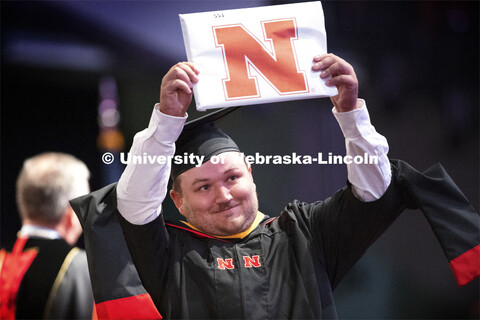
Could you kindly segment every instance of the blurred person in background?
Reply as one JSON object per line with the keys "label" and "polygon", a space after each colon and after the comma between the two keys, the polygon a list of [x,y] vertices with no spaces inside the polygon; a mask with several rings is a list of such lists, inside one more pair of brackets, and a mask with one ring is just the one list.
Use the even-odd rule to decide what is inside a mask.
{"label": "blurred person in background", "polygon": [[26,160],[17,179],[16,190],[17,205],[22,225],[15,242],[0,251],[0,314],[2,319],[46,319],[50,318],[65,319],[84,319],[92,317],[93,305],[93,298],[85,251],[75,246],[82,232],[80,223],[69,203],[70,199],[88,193],[90,172],[83,162],[69,154],[50,152],[40,154]]}

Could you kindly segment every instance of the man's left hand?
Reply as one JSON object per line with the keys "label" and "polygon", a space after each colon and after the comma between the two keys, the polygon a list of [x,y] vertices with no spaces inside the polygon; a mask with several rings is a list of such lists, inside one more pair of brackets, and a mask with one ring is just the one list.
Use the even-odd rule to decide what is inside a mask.
{"label": "man's left hand", "polygon": [[311,67],[313,71],[321,71],[320,75],[321,79],[326,79],[325,85],[330,86],[336,86],[339,94],[331,98],[331,99],[335,107],[338,112],[345,112],[353,110],[357,108],[358,92],[358,81],[354,70],[352,66],[344,60],[337,56],[332,54],[324,54],[326,55],[315,56],[313,60],[315,64]]}

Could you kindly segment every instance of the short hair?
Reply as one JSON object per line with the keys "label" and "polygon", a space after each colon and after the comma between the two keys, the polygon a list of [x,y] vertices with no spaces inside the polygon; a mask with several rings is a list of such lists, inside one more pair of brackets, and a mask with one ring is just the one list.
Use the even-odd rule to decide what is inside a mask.
{"label": "short hair", "polygon": [[65,210],[69,205],[69,200],[89,192],[89,187],[88,182],[90,173],[86,165],[80,160],[71,155],[57,152],[47,152],[35,156],[24,161],[23,166],[17,179],[16,188],[16,198],[19,211],[22,220],[27,218],[33,221],[51,224],[58,224],[63,216]]}

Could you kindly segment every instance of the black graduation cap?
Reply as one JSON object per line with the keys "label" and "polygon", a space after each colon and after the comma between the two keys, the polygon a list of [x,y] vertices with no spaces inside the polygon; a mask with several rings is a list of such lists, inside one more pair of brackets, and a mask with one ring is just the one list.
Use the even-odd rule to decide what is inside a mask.
{"label": "black graduation cap", "polygon": [[[214,124],[217,121],[240,107],[230,107],[217,110],[199,118],[193,120],[186,123],[181,134],[176,142],[176,147],[175,156],[183,158],[192,154],[196,156],[204,156],[203,163],[209,161],[214,156],[225,152],[232,151],[241,152],[236,143],[223,131]],[[171,177],[172,181],[182,173],[192,168],[196,165],[193,161],[181,161],[181,164],[174,161],[172,162]]]}

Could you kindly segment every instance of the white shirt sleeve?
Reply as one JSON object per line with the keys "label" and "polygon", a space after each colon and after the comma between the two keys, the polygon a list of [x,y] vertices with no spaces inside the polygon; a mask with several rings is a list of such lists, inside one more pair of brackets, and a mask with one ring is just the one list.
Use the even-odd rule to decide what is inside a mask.
{"label": "white shirt sleeve", "polygon": [[359,199],[366,202],[379,199],[386,192],[391,180],[391,170],[389,160],[387,155],[389,148],[386,138],[379,134],[371,124],[369,115],[365,101],[360,99],[359,101],[363,104],[361,108],[346,112],[337,112],[334,107],[332,111],[339,124],[345,138],[347,156],[351,156],[351,160],[356,156],[360,156],[364,159],[368,159],[372,156],[376,156],[378,160],[378,164],[363,163],[357,164],[353,161],[347,165],[348,178],[353,187],[353,193]]}
{"label": "white shirt sleeve", "polygon": [[[183,129],[187,117],[175,117],[164,114],[159,111],[156,104],[153,111],[148,128],[136,134],[129,154],[130,159],[117,185],[117,206],[120,213],[129,223],[140,225],[153,221],[160,213],[167,191],[171,167],[171,160],[175,152],[175,143]],[[133,161],[136,156],[140,161]],[[142,161],[146,159],[150,161]]]}

